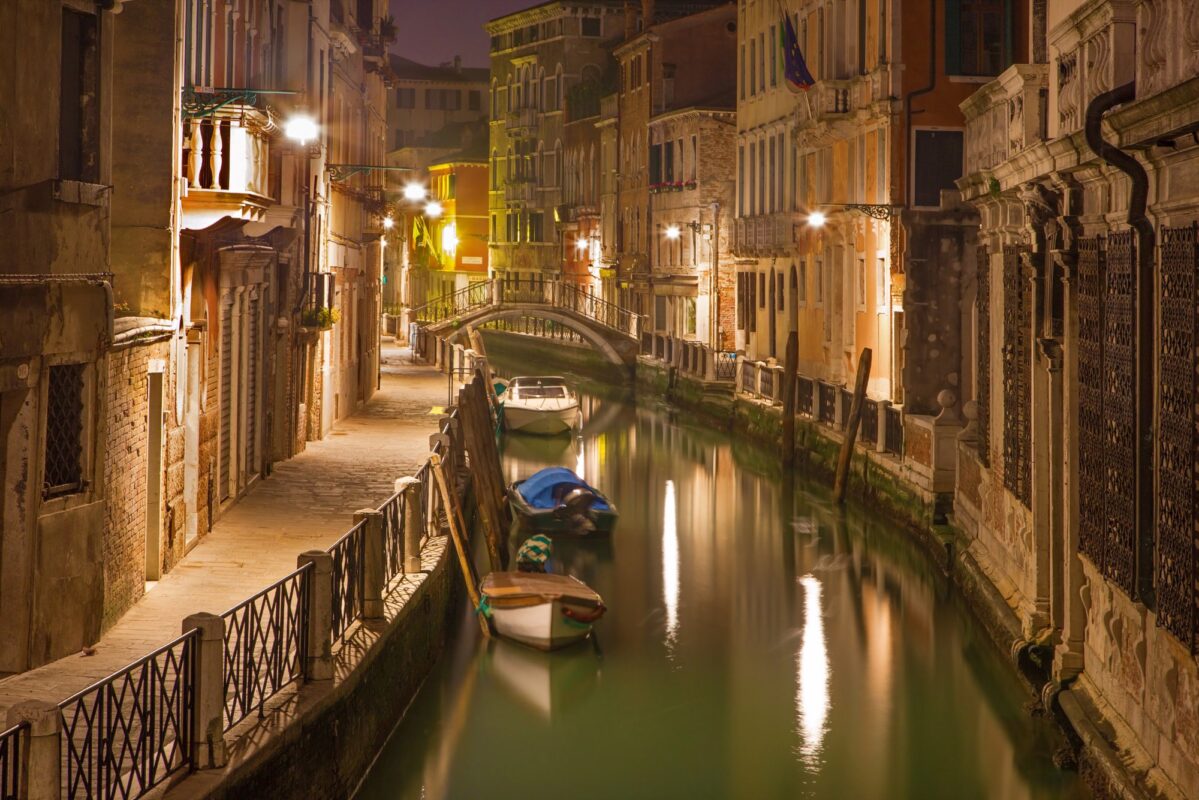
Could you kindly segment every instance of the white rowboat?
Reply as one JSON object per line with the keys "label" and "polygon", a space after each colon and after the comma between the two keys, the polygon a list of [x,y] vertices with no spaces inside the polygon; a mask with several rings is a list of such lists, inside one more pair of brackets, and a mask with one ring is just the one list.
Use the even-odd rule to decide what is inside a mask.
{"label": "white rowboat", "polygon": [[497,633],[506,638],[543,650],[554,650],[582,640],[590,635],[593,623],[607,611],[599,594],[574,577],[552,574],[515,572],[493,572],[484,579],[480,587],[484,605],[490,614]]}
{"label": "white rowboat", "polygon": [[561,377],[551,376],[524,376],[513,379],[503,396],[503,414],[505,427],[509,430],[528,433],[552,435],[571,431],[578,425],[580,414],[578,398]]}

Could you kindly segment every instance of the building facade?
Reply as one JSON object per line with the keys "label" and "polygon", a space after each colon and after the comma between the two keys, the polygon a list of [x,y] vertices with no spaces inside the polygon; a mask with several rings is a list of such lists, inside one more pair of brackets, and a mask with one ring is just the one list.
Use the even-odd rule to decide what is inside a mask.
{"label": "building facade", "polygon": [[[201,538],[220,514],[270,471],[272,461],[289,457],[368,397],[378,374],[379,192],[368,170],[348,176],[342,165],[382,164],[385,135],[381,64],[384,4],[373,0],[305,6],[262,0],[97,3],[56,0],[7,4],[0,12],[0,50],[12,63],[0,85],[0,110],[22,109],[22,125],[0,126],[0,241],[0,306],[26,310],[0,320],[0,462],[5,463],[0,511],[0,673],[20,672],[90,645]],[[284,134],[290,119],[302,113],[319,123],[307,143],[292,143]]]}
{"label": "building facade", "polygon": [[624,26],[624,11],[616,0],[588,0],[584,2],[561,1],[544,4],[490,21],[486,27],[491,39],[490,136],[490,268],[492,273],[524,278],[560,276],[564,264],[556,210],[563,202],[567,98],[603,85],[605,73],[609,71],[611,41],[618,39]]}
{"label": "building facade", "polygon": [[[1004,592],[1029,641],[1042,646],[1052,664],[1053,688],[1076,727],[1095,729],[1140,786],[1162,797],[1199,795],[1199,684],[1196,570],[1195,274],[1199,266],[1199,145],[1199,78],[1195,78],[1199,8],[1181,0],[1052,0],[1020,18],[1032,41],[1030,53],[964,101],[966,174],[957,185],[981,218],[968,316],[973,373],[968,388],[975,423],[959,445],[955,517],[972,538],[971,553]],[[1102,787],[1111,776],[1098,758],[1081,764],[1092,784]]]}
{"label": "building facade", "polygon": [[417,144],[427,136],[456,123],[467,123],[486,119],[489,69],[485,68],[463,67],[459,56],[455,56],[452,61],[435,66],[425,65],[392,53],[388,57],[391,70],[389,78],[387,110],[388,135],[386,149],[392,151]]}
{"label": "building facade", "polygon": [[1023,30],[1009,26],[1018,5],[951,0],[933,3],[783,2],[815,84],[800,94],[788,87],[779,43],[784,21],[778,4],[757,0],[739,2],[737,223],[734,249],[738,259],[737,345],[754,359],[782,358],[789,331],[798,331],[801,373],[835,383],[852,382],[863,347],[873,351],[869,396],[901,404],[913,413],[935,413],[938,392],[961,390],[960,263],[971,233],[969,212],[941,211],[941,195],[962,172],[962,117],[957,105],[987,76],[997,74],[1024,48]]}

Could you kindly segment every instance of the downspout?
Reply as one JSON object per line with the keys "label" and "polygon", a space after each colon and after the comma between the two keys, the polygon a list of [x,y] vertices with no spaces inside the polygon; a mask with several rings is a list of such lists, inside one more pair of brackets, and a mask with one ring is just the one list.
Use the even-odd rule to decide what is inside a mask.
{"label": "downspout", "polygon": [[1135,293],[1136,315],[1136,457],[1136,508],[1137,530],[1136,599],[1151,607],[1155,604],[1151,570],[1154,524],[1152,507],[1153,469],[1154,314],[1153,302],[1155,234],[1153,226],[1146,216],[1149,177],[1143,166],[1131,155],[1103,139],[1101,128],[1104,114],[1115,106],[1135,100],[1135,80],[1096,96],[1086,108],[1084,130],[1085,140],[1092,151],[1104,162],[1128,176],[1131,184],[1127,222],[1135,231],[1137,242],[1137,255]]}
{"label": "downspout", "polygon": [[905,201],[913,197],[912,174],[913,170],[912,155],[912,122],[913,110],[912,105],[915,98],[931,93],[936,88],[937,80],[937,45],[936,22],[936,8],[938,0],[929,0],[929,61],[928,80],[927,84],[907,94],[904,99],[905,127]]}

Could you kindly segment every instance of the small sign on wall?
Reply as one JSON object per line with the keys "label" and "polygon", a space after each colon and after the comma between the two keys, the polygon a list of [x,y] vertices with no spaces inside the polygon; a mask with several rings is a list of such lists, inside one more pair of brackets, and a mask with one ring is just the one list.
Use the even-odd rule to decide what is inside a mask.
{"label": "small sign on wall", "polygon": [[460,261],[465,265],[482,265],[483,261],[481,256],[463,256]]}

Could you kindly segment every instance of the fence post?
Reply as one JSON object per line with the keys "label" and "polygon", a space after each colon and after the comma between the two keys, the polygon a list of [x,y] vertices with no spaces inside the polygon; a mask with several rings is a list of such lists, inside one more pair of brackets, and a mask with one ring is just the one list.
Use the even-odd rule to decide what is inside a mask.
{"label": "fence post", "polygon": [[385,548],[382,512],[369,508],[356,511],[353,516],[355,525],[365,521],[364,533],[363,596],[363,619],[380,619],[384,617],[384,599],[386,581]]}
{"label": "fence post", "polygon": [[305,669],[305,681],[317,681],[330,680],[333,676],[332,647],[332,607],[333,603],[332,582],[333,561],[331,553],[321,550],[312,550],[299,554],[297,561],[297,567],[312,566],[309,576],[309,587],[306,612],[307,628],[307,649]]}
{"label": "fence post", "polygon": [[193,657],[195,666],[194,706],[191,735],[191,763],[198,769],[211,769],[225,767],[227,760],[224,726],[225,689],[224,682],[224,646],[225,624],[221,617],[210,613],[196,613],[182,620],[182,633],[195,630],[199,632]]}
{"label": "fence post", "polygon": [[892,404],[890,400],[880,400],[877,404],[877,414],[878,412],[876,452],[885,452],[887,448],[887,412]]}
{"label": "fence post", "polygon": [[403,521],[404,541],[404,562],[403,569],[405,574],[413,574],[421,572],[421,543],[425,535],[425,519],[422,511],[421,482],[415,477],[406,477],[396,480],[395,491],[404,495],[404,517]]}
{"label": "fence post", "polygon": [[742,364],[744,360],[744,356],[740,354],[736,354],[734,362],[734,385],[735,393],[739,393],[745,390],[743,383],[743,369]]}
{"label": "fence post", "polygon": [[60,710],[57,705],[39,700],[27,700],[12,706],[7,714],[7,727],[24,723],[28,725],[26,741],[21,759],[23,763],[22,780],[16,788],[16,797],[32,800],[60,800],[62,787],[61,773],[62,765],[62,719]]}

